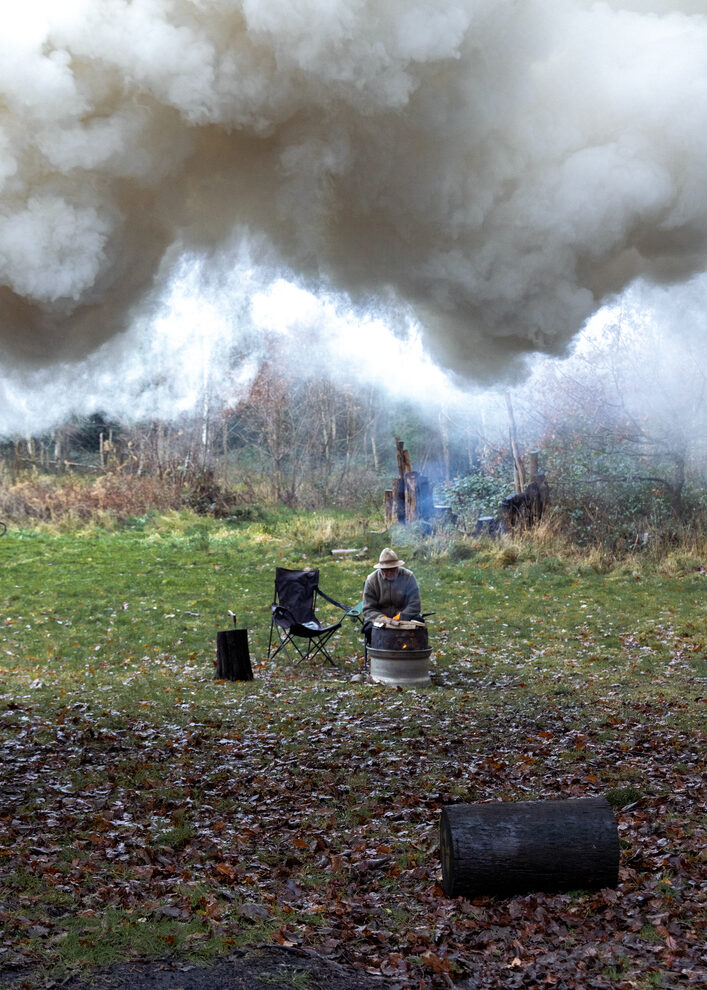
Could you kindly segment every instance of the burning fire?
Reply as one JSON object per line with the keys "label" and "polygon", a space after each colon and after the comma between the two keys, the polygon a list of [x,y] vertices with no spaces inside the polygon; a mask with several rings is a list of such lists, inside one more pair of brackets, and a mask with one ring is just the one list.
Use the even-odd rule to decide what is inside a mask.
{"label": "burning fire", "polygon": [[401,614],[399,611],[397,614],[392,617],[393,621],[399,620],[401,615]]}

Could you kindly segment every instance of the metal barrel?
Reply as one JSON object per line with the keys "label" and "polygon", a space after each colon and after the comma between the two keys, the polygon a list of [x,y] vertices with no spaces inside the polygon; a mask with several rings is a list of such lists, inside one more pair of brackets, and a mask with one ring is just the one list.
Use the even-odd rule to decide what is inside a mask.
{"label": "metal barrel", "polygon": [[429,659],[431,652],[431,648],[419,650],[385,650],[369,648],[368,653],[370,664],[370,676],[373,681],[379,683],[407,686],[423,686],[431,684],[429,672]]}

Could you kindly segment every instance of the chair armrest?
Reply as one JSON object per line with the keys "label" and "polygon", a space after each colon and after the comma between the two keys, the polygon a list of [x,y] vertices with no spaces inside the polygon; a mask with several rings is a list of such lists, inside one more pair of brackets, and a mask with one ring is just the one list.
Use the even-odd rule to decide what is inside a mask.
{"label": "chair armrest", "polygon": [[293,613],[286,606],[279,604],[272,604],[271,609],[273,617],[280,617],[289,619],[292,624],[296,624],[297,620]]}
{"label": "chair armrest", "polygon": [[364,603],[362,599],[358,604],[352,607],[347,610],[344,617],[350,618],[354,620],[357,620],[363,623],[363,615],[362,615]]}
{"label": "chair armrest", "polygon": [[337,601],[329,596],[325,593],[317,585],[316,589],[317,593],[328,602],[333,605],[345,612],[349,613],[349,607]]}

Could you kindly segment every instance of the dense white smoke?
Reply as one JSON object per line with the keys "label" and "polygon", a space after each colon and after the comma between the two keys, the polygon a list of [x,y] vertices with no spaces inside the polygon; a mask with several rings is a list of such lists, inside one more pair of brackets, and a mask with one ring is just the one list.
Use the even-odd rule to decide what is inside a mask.
{"label": "dense white smoke", "polygon": [[[668,284],[704,270],[707,241],[707,21],[702,0],[611,0],[102,0],[25,0],[4,10],[0,49],[0,344],[6,369],[81,361],[111,340],[103,368],[122,366],[115,356],[163,316],[185,257],[211,272],[212,296],[231,292],[244,244],[250,254],[247,281],[264,285],[282,274],[318,292],[344,293],[354,307],[399,306],[417,316],[429,351],[444,365],[486,382],[506,373],[528,352],[562,353],[590,313],[638,277]],[[233,333],[248,321],[247,306],[223,302]]]}

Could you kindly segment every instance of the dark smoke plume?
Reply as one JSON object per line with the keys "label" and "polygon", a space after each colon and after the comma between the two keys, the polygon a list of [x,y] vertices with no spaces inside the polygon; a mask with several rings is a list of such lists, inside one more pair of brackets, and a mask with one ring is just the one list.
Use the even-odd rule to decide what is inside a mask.
{"label": "dark smoke plume", "polygon": [[4,19],[0,48],[0,344],[7,364],[28,368],[82,359],[113,338],[157,314],[178,265],[189,255],[226,274],[246,245],[265,282],[281,273],[316,290],[341,293],[368,310],[379,300],[415,313],[428,347],[440,362],[474,379],[493,381],[528,352],[562,353],[589,315],[638,277],[669,285],[704,270],[707,239],[707,19],[702,2],[549,0],[67,0],[26,0]]}

